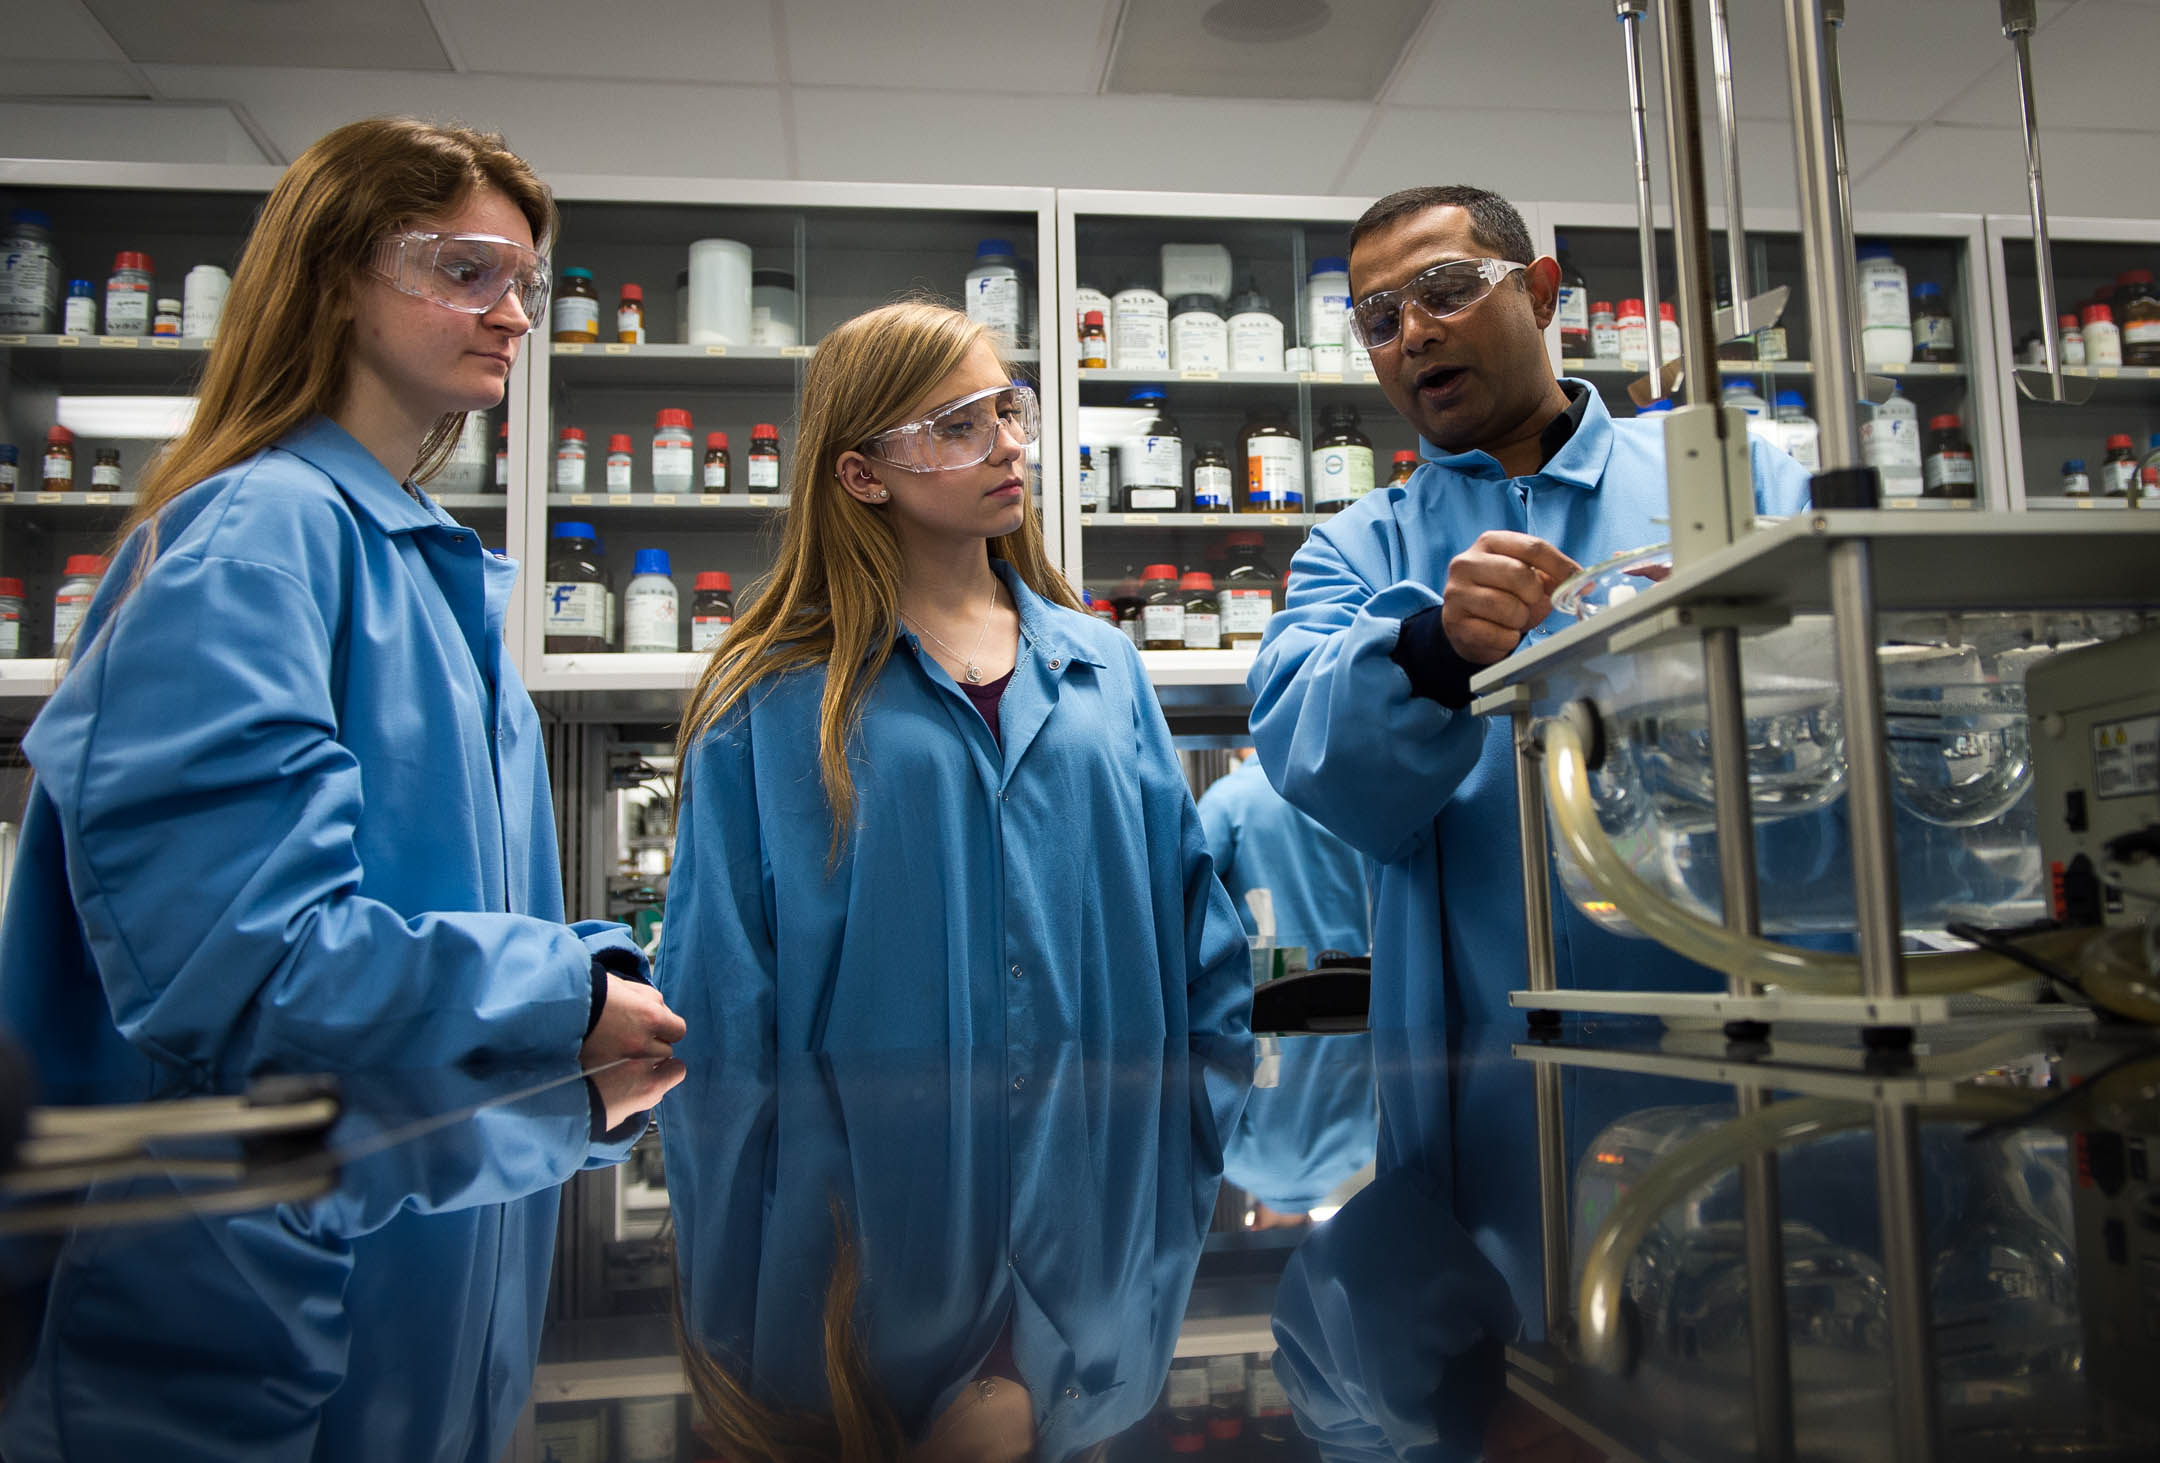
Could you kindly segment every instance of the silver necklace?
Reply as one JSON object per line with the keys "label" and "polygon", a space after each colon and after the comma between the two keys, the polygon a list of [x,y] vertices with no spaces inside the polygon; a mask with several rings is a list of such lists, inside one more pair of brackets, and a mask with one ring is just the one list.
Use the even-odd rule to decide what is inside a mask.
{"label": "silver necklace", "polygon": [[902,612],[901,617],[909,626],[930,639],[950,656],[963,662],[965,680],[972,684],[981,684],[983,677],[977,658],[987,635],[987,631],[999,598],[999,585],[994,579],[992,593],[973,653],[963,656],[946,642]]}

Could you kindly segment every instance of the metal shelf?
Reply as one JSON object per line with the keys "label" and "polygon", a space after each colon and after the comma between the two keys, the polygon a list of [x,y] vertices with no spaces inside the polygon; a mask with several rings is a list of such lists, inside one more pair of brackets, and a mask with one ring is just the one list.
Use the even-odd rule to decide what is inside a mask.
{"label": "metal shelf", "polygon": [[2073,498],[2058,496],[2028,497],[2026,507],[2031,510],[2054,512],[2071,512],[2086,511],[2119,512],[2146,508],[2145,503],[2133,504],[2127,497],[2113,497]]}
{"label": "metal shelf", "polygon": [[132,507],[137,497],[133,492],[50,492],[39,490],[25,490],[11,493],[0,493],[0,507],[77,508],[92,508],[103,509]]}
{"label": "metal shelf", "polygon": [[[567,385],[635,389],[735,386],[794,392],[802,364],[815,355],[815,345],[775,347],[765,346],[548,342],[547,349],[555,376]],[[1041,352],[1031,349],[1005,351],[1005,359],[1016,364],[1040,364]]]}
{"label": "metal shelf", "polygon": [[549,493],[545,502],[551,513],[575,509],[629,510],[674,516],[687,513],[718,514],[735,517],[754,517],[761,520],[788,507],[788,495],[750,494],[657,494],[645,490],[625,493],[571,494]]}
{"label": "metal shelf", "polygon": [[1219,513],[1177,512],[1173,513],[1105,513],[1083,514],[1080,520],[1082,529],[1141,528],[1235,529],[1308,529],[1328,515],[1254,512]]}
{"label": "metal shelf", "polygon": [[[1887,363],[1868,363],[1864,367],[1865,372],[1896,378],[1942,379],[1962,379],[1971,373],[1965,363],[1938,363],[1914,362],[1901,364]],[[1773,362],[1721,359],[1718,363],[1720,375],[1761,375],[1802,378],[1814,376],[1815,368],[1809,360],[1788,360]],[[1608,358],[1562,358],[1560,365],[1563,374],[1586,377],[1613,376],[1631,379],[1647,373],[1647,363],[1626,363]]]}
{"label": "metal shelf", "polygon": [[1256,654],[1253,646],[1215,650],[1176,650],[1139,652],[1152,683],[1158,687],[1237,687],[1241,692]]}
{"label": "metal shelf", "polygon": [[0,334],[0,353],[14,374],[64,387],[175,384],[201,365],[214,342],[195,338],[143,336],[76,336],[45,334]]}
{"label": "metal shelf", "polygon": [[1347,371],[1329,372],[1312,370],[1264,372],[1242,372],[1201,370],[1157,371],[1085,368],[1075,372],[1081,384],[1097,383],[1162,386],[1166,389],[1183,384],[1203,383],[1227,386],[1290,387],[1301,385],[1327,385],[1378,386],[1376,373]]}

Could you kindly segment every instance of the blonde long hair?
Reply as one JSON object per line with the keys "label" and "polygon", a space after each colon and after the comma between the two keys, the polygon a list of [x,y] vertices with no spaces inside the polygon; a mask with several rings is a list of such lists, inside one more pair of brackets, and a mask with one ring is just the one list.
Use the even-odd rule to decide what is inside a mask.
{"label": "blonde long hair", "polygon": [[[195,484],[260,452],[341,399],[353,337],[355,289],[377,242],[400,226],[453,212],[479,190],[497,188],[522,212],[542,252],[556,225],[552,193],[497,134],[389,116],[351,123],[320,138],[287,169],[264,204],[237,265],[215,348],[209,353],[191,424],[146,467],[118,540],[155,521],[166,504]],[[414,476],[424,482],[446,463],[464,426],[465,412],[444,414],[426,438]],[[146,567],[157,549],[152,537],[140,562]]]}
{"label": "blonde long hair", "polygon": [[[839,457],[907,419],[907,413],[985,338],[984,328],[949,307],[925,300],[903,300],[846,320],[820,342],[807,372],[782,537],[774,568],[760,583],[756,599],[715,651],[690,698],[678,737],[679,758],[764,679],[803,667],[826,667],[819,731],[821,777],[833,817],[831,854],[836,860],[853,819],[855,792],[847,751],[870,691],[893,651],[903,567],[901,547],[883,512],[847,495],[838,480]],[[989,554],[1008,563],[1037,595],[1077,611],[1079,599],[1049,561],[1037,512],[1031,504],[1018,530],[989,541]]]}

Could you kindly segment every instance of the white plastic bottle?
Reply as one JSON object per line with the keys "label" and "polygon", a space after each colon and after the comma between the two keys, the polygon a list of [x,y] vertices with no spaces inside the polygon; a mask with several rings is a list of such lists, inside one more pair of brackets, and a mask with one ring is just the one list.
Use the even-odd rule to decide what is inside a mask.
{"label": "white plastic bottle", "polygon": [[1307,342],[1313,351],[1313,370],[1339,373],[1343,368],[1347,323],[1350,307],[1350,289],[1346,258],[1327,256],[1313,261],[1306,288]]}
{"label": "white plastic bottle", "polygon": [[1229,366],[1229,342],[1226,322],[1217,311],[1217,302],[1211,296],[1195,294],[1182,297],[1177,301],[1171,319],[1170,369],[1174,371],[1222,371]]}
{"label": "white plastic bottle", "polygon": [[1659,320],[1660,362],[1678,361],[1682,353],[1681,338],[1674,306],[1669,302],[1661,302],[1659,306]]}
{"label": "white plastic bottle", "polygon": [[2094,302],[2083,307],[2081,316],[2085,363],[2092,366],[2120,366],[2124,363],[2120,329],[2114,321],[2111,306]]}
{"label": "white plastic bottle", "polygon": [[0,237],[0,329],[26,333],[50,332],[60,297],[60,276],[51,242],[51,219],[37,210],[17,209]]}
{"label": "white plastic bottle", "polygon": [[484,411],[467,412],[461,434],[447,462],[430,485],[431,492],[457,494],[479,493],[485,490],[489,471],[488,417]]}
{"label": "white plastic bottle", "polygon": [[1229,338],[1230,370],[1238,372],[1281,372],[1284,368],[1284,327],[1282,321],[1273,314],[1267,297],[1249,285],[1245,291],[1233,297],[1229,305],[1231,313],[1226,323]]}
{"label": "white plastic bottle", "polygon": [[1783,450],[1810,473],[1820,470],[1820,429],[1815,420],[1808,415],[1804,398],[1799,391],[1785,390],[1777,393],[1775,415],[1779,444]]}
{"label": "white plastic bottle", "polygon": [[1004,239],[984,239],[978,245],[974,267],[966,274],[964,294],[968,319],[984,326],[1000,345],[1010,348],[1019,341],[1023,300],[1022,286],[1012,243]]}
{"label": "white plastic bottle", "polygon": [[686,409],[669,408],[658,410],[651,451],[653,492],[660,494],[678,494],[690,492],[696,467],[691,415]]}
{"label": "white plastic bottle", "polygon": [[1621,300],[1615,323],[1617,330],[1619,359],[1625,366],[1646,367],[1649,361],[1649,341],[1647,319],[1643,300],[1634,298]]}
{"label": "white plastic bottle", "polygon": [[1746,415],[1746,428],[1751,437],[1759,438],[1770,445],[1782,447],[1777,425],[1772,418],[1769,403],[1755,390],[1752,382],[1746,377],[1733,376],[1722,379],[1721,405],[1741,408]]}
{"label": "white plastic bottle", "polygon": [[624,646],[625,653],[673,653],[679,650],[678,598],[667,551],[660,549],[639,549],[634,556],[633,573],[623,596]]}
{"label": "white plastic bottle", "polygon": [[1896,393],[1875,408],[1869,418],[1860,425],[1864,461],[1879,471],[1884,497],[1921,497],[1923,489],[1921,428],[1916,406],[1901,393]]}
{"label": "white plastic bottle", "polygon": [[231,283],[229,275],[220,266],[204,263],[193,267],[185,278],[182,335],[187,338],[209,339],[217,336]]}
{"label": "white plastic bottle", "polygon": [[1887,245],[1869,245],[1858,249],[1858,287],[1861,298],[1861,338],[1863,362],[1870,364],[1909,364],[1912,360],[1912,327],[1908,276]]}
{"label": "white plastic bottle", "polygon": [[1169,304],[1159,293],[1139,283],[1120,291],[1112,300],[1111,359],[1112,369],[1139,371],[1167,371],[1169,363]]}

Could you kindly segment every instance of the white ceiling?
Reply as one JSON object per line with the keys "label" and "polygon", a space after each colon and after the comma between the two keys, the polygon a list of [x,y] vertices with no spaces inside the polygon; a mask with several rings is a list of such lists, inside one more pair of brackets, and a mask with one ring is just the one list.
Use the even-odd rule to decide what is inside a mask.
{"label": "white ceiling", "polygon": [[[1419,182],[1470,180],[1523,197],[1625,203],[1633,191],[1620,41],[1609,0],[1338,0],[1332,27],[1280,48],[1226,46],[1197,35],[1193,0],[189,0],[0,0],[0,155],[286,162],[325,130],[358,116],[398,110],[498,127],[545,172],[987,183],[1368,195]],[[1856,198],[1862,207],[1968,211],[2021,207],[2024,169],[2012,76],[1992,0],[1864,0],[1851,6],[1842,49]],[[2041,0],[2036,65],[2052,204],[2067,214],[2160,214],[2150,184],[2160,129],[2149,59],[2160,52],[2160,0]],[[1789,206],[1792,170],[1780,5],[1742,2],[1732,21],[1749,203]],[[1385,8],[1410,38],[1350,64],[1324,56]],[[1250,78],[1240,97],[1120,93],[1116,77],[1205,91],[1233,73]],[[1382,76],[1377,100],[1319,100],[1350,75]]]}

